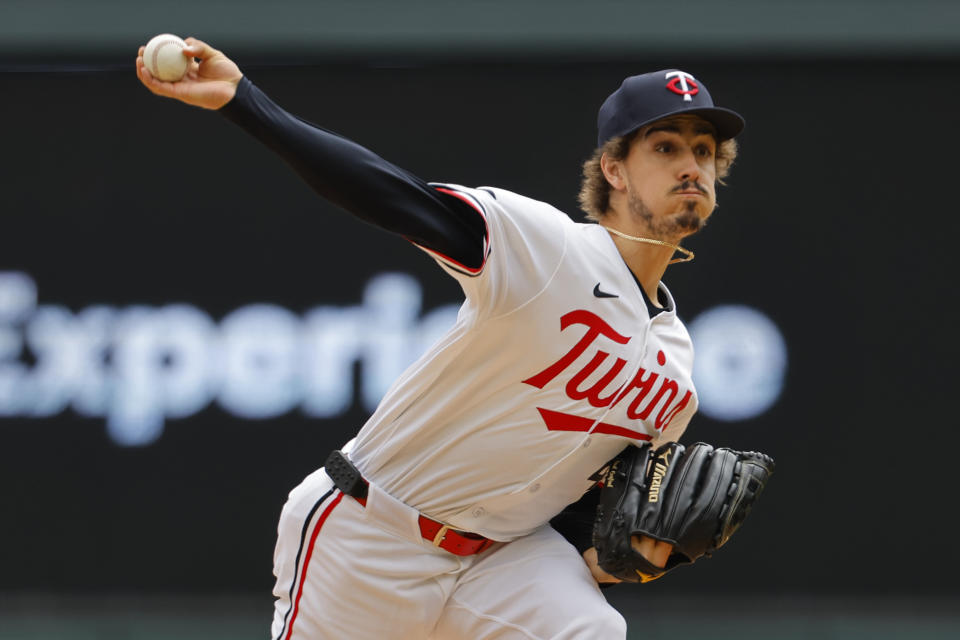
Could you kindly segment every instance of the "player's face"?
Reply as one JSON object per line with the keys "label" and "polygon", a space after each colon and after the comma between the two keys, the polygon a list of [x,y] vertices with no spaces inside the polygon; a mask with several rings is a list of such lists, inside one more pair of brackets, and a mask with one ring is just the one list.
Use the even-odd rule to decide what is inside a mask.
{"label": "player's face", "polygon": [[675,116],[653,123],[640,132],[622,166],[631,224],[663,239],[680,238],[696,232],[704,225],[716,206],[715,184],[716,178],[715,158],[717,145],[712,124],[694,116]]}

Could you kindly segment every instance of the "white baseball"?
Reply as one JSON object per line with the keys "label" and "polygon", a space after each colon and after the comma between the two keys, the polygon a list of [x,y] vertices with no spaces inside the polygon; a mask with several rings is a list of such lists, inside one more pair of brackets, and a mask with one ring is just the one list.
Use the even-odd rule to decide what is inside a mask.
{"label": "white baseball", "polygon": [[144,65],[155,78],[164,81],[175,82],[180,80],[185,75],[190,59],[181,52],[187,45],[184,40],[175,35],[169,34],[161,34],[154,37],[146,44],[143,56]]}

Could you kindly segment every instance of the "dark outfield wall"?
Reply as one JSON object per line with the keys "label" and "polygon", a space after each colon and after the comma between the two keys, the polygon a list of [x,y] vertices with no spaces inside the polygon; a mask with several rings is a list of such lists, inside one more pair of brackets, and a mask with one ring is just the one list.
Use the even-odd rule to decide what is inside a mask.
{"label": "dark outfield wall", "polygon": [[[0,491],[3,498],[0,590],[268,591],[276,519],[287,491],[359,427],[383,385],[448,316],[459,290],[422,253],[319,202],[280,161],[218,116],[154,98],[139,86],[131,71],[1,74],[3,135],[0,252]],[[698,259],[666,274],[686,321],[722,304],[746,305],[763,313],[786,340],[785,386],[759,415],[728,421],[701,415],[685,438],[772,452],[779,470],[747,526],[717,557],[655,585],[660,594],[723,588],[780,592],[952,591],[958,552],[944,540],[955,485],[951,454],[959,445],[952,400],[957,357],[954,240],[958,225],[954,175],[958,156],[956,63],[768,62],[635,60],[627,64],[543,64],[249,69],[250,77],[291,110],[360,141],[427,179],[510,188],[551,202],[574,215],[580,163],[593,148],[595,108],[626,74],[679,64],[707,81],[715,98],[747,115],[741,158],[720,197],[721,207],[703,234],[689,242]],[[776,386],[777,367],[764,369],[750,341],[719,359],[719,396],[739,398],[757,386]]]}

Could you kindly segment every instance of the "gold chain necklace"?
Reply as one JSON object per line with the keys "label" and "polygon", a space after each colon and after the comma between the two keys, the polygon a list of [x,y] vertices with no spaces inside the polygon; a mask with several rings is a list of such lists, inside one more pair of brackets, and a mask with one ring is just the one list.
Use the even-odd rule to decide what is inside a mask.
{"label": "gold chain necklace", "polygon": [[604,225],[600,225],[609,232],[619,237],[633,241],[668,247],[674,250],[682,253],[685,257],[673,259],[667,264],[672,264],[692,261],[696,255],[693,252],[677,245],[660,240],[648,238],[639,237],[628,235],[622,232]]}

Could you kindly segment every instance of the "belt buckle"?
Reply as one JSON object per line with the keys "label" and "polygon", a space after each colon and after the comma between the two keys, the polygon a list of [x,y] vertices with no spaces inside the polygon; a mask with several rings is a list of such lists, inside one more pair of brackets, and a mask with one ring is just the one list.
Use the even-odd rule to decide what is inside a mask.
{"label": "belt buckle", "polygon": [[434,537],[433,542],[434,547],[440,547],[444,540],[446,535],[450,528],[448,525],[442,525]]}

